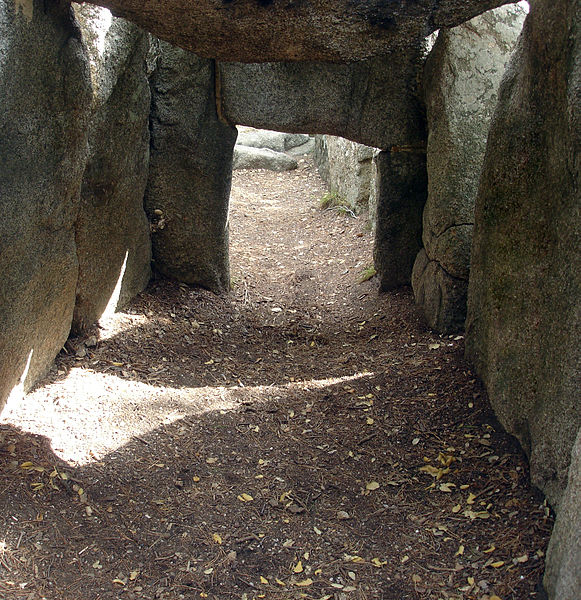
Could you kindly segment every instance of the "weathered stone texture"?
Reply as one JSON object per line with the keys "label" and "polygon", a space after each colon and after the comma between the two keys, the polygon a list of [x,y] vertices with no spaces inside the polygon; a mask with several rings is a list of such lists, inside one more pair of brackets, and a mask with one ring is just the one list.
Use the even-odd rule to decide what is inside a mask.
{"label": "weathered stone texture", "polygon": [[581,428],[573,447],[567,487],[564,492],[548,549],[544,584],[550,598],[556,600],[578,600],[581,596],[581,453]]}
{"label": "weathered stone texture", "polygon": [[113,311],[121,307],[145,287],[150,277],[151,248],[149,225],[142,205],[148,171],[150,90],[146,70],[146,60],[150,37],[133,24],[111,17],[109,11],[86,5],[75,10],[89,51],[93,90],[93,98],[89,142],[89,157],[82,183],[80,209],[76,227],[76,238],[79,263],[79,275],[73,327],[79,331],[96,322],[106,309]]}
{"label": "weathered stone texture", "polygon": [[377,149],[335,136],[324,136],[318,135],[316,139],[315,163],[323,180],[327,183],[330,191],[337,193],[354,211],[368,208],[371,189],[376,183],[372,179],[372,162]]}
{"label": "weathered stone texture", "polygon": [[374,0],[328,0],[279,2],[274,0],[196,0],[162,0],[144,5],[143,0],[92,0],[92,3],[109,7],[114,14],[131,20],[160,38],[205,57],[228,61],[254,62],[311,60],[341,62],[356,61],[395,51],[405,52],[411,46],[439,28],[455,26],[487,10],[508,3],[504,0],[416,0],[412,1]]}
{"label": "weathered stone texture", "polygon": [[532,482],[543,490],[557,511],[566,483],[571,450],[581,423],[581,343],[581,206],[579,192],[581,165],[581,56],[579,3],[562,0],[538,0],[533,3],[515,54],[510,62],[499,92],[499,103],[492,122],[477,201],[468,303],[467,352],[485,383],[495,412],[507,430],[517,436],[530,457]]}
{"label": "weathered stone texture", "polygon": [[422,215],[426,199],[427,188],[426,158],[424,153],[401,151],[388,152],[382,151],[376,156],[375,163],[377,170],[375,195],[377,207],[374,259],[375,267],[380,280],[381,289],[390,290],[410,283],[412,269],[415,258],[421,247]]}
{"label": "weathered stone texture", "polygon": [[412,280],[416,301],[422,308],[430,327],[441,332],[453,332],[464,328],[475,201],[491,118],[496,103],[499,84],[507,62],[514,48],[525,17],[525,10],[516,4],[491,11],[451,30],[442,30],[426,62],[424,82],[428,125],[427,164],[428,174],[428,196],[423,217],[423,249],[416,260]]}
{"label": "weathered stone texture", "polygon": [[233,169],[265,169],[279,172],[293,170],[298,167],[298,163],[296,159],[282,152],[272,150],[268,148],[259,148],[250,146],[238,145],[234,146]]}
{"label": "weathered stone texture", "polygon": [[46,371],[68,336],[72,319],[78,268],[74,234],[79,192],[86,154],[88,109],[90,105],[90,80],[86,56],[68,4],[63,2],[22,1],[0,0],[0,204],[2,211],[0,226],[0,392],[0,408],[29,365],[22,387],[26,390]]}
{"label": "weathered stone texture", "polygon": [[146,194],[146,211],[152,224],[152,243],[154,266],[163,275],[188,283],[200,285],[217,291],[229,289],[228,230],[228,204],[231,181],[232,155],[237,133],[235,129],[219,120],[216,111],[213,62],[162,42],[157,67],[151,79],[152,95],[150,171]]}
{"label": "weathered stone texture", "polygon": [[384,56],[376,59],[343,65],[323,63],[271,63],[259,64],[219,63],[219,101],[223,117],[231,123],[288,132],[331,134],[383,149],[396,145],[424,144],[425,140],[424,112],[418,89],[418,82],[425,55],[425,45],[423,40],[402,54]]}
{"label": "weathered stone texture", "polygon": [[308,142],[310,138],[305,134],[296,134],[245,127],[238,127],[238,136],[236,142],[237,145],[241,145],[249,147],[264,148],[279,152],[283,152],[302,145]]}

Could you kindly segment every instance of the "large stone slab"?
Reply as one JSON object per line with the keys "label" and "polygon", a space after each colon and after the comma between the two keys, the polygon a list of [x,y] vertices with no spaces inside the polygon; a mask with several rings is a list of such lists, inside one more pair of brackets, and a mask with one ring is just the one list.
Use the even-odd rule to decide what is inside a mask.
{"label": "large stone slab", "polygon": [[219,63],[218,75],[219,105],[221,115],[231,123],[286,132],[319,133],[339,136],[370,146],[385,149],[395,146],[425,144],[425,119],[418,84],[425,57],[426,47],[423,39],[403,52],[353,64],[305,63],[269,63],[259,64]]}
{"label": "large stone slab", "polygon": [[374,194],[374,204],[376,204],[376,215],[374,257],[375,268],[379,277],[381,289],[387,291],[410,283],[413,264],[416,256],[421,247],[422,216],[427,194],[426,155],[420,152],[398,151],[387,152],[382,150],[375,158],[376,176],[376,190]]}
{"label": "large stone slab", "polygon": [[253,62],[310,60],[344,62],[360,60],[406,48],[439,28],[455,26],[491,8],[507,3],[506,0],[418,0],[412,1],[374,0],[323,0],[312,1],[244,0],[161,0],[144,4],[143,0],[93,0],[93,3],[109,7],[115,15],[127,18],[161,38],[204,57],[230,61]]}
{"label": "large stone slab", "polygon": [[557,508],[566,485],[571,449],[581,423],[581,343],[581,218],[579,193],[581,166],[581,52],[579,3],[562,0],[538,0],[533,3],[515,54],[510,62],[499,93],[499,103],[492,122],[477,200],[468,302],[467,352],[487,387],[492,404],[502,424],[519,439],[530,457],[531,477]]}
{"label": "large stone slab", "polygon": [[475,201],[491,118],[496,105],[498,88],[507,62],[514,48],[526,14],[520,5],[509,5],[489,12],[453,29],[441,30],[425,65],[424,80],[428,126],[427,162],[428,176],[428,196],[423,217],[423,249],[418,256],[414,266],[412,281],[416,302],[421,306],[429,326],[439,332],[448,333],[464,329]]}
{"label": "large stone slab", "polygon": [[377,149],[353,142],[337,136],[327,136],[317,135],[314,156],[317,167],[322,178],[327,184],[330,191],[336,193],[355,211],[368,208],[371,190],[375,185],[375,181],[372,177],[374,171],[372,163]]}
{"label": "large stone slab", "polygon": [[72,320],[78,269],[74,232],[80,187],[86,154],[88,109],[91,103],[89,69],[79,30],[75,26],[68,3],[54,2],[0,0],[0,203],[2,210],[0,231],[0,410],[11,391],[20,380],[24,389],[29,388],[47,369],[67,338]]}
{"label": "large stone slab", "polygon": [[79,269],[73,327],[77,332],[96,322],[107,309],[113,311],[123,306],[147,285],[150,277],[151,247],[149,228],[143,205],[143,199],[148,173],[150,92],[146,69],[146,58],[149,47],[149,36],[132,23],[112,17],[109,11],[88,5],[75,8],[89,53],[93,88],[92,114],[89,135],[89,156],[83,179],[80,207],[76,230]]}
{"label": "large stone slab", "polygon": [[152,243],[154,267],[165,276],[218,291],[229,290],[228,229],[228,205],[231,181],[232,157],[237,133],[235,128],[219,120],[216,110],[215,89],[215,66],[213,62],[199,57],[161,41],[157,65],[151,79],[152,100],[150,170],[145,199],[146,212],[152,224]]}
{"label": "large stone slab", "polygon": [[265,169],[279,172],[293,170],[298,167],[298,162],[292,157],[282,152],[272,150],[268,148],[261,148],[236,144],[234,148],[233,165],[233,169]]}
{"label": "large stone slab", "polygon": [[283,152],[300,146],[306,143],[310,140],[309,136],[304,134],[294,134],[282,132],[251,128],[252,127],[238,127],[237,145],[241,145],[249,147],[264,148],[279,152]]}
{"label": "large stone slab", "polygon": [[564,492],[548,549],[544,584],[550,598],[556,600],[578,600],[581,596],[581,453],[581,428],[572,451],[567,488]]}

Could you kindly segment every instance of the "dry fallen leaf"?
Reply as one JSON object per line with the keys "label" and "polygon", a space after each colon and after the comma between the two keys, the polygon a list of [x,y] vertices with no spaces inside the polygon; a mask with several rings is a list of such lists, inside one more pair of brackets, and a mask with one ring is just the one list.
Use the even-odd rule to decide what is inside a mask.
{"label": "dry fallen leaf", "polygon": [[380,486],[380,484],[379,483],[375,481],[372,481],[366,484],[366,489],[370,491],[372,491],[377,490]]}
{"label": "dry fallen leaf", "polygon": [[438,489],[443,492],[450,493],[452,492],[452,487],[456,487],[454,483],[448,482],[441,484],[440,485]]}

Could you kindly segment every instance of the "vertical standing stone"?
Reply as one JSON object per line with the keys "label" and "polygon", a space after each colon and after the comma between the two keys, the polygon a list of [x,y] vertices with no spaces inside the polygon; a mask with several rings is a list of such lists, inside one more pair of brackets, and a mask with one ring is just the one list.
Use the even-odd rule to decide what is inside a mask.
{"label": "vertical standing stone", "polygon": [[21,380],[23,389],[30,387],[47,369],[67,338],[72,320],[78,269],[74,232],[82,176],[85,164],[87,139],[87,122],[91,98],[87,58],[68,3],[36,0],[0,0],[0,207],[2,214],[0,223],[0,410],[13,387]]}
{"label": "vertical standing stone", "polygon": [[372,178],[373,169],[372,164],[374,156],[378,151],[374,148],[353,142],[340,137],[316,135],[315,140],[315,149],[314,160],[322,179],[327,183],[330,191],[336,193],[354,211],[368,208],[371,189],[376,183]]}
{"label": "vertical standing stone", "polygon": [[427,194],[426,158],[424,153],[405,148],[395,148],[391,151],[383,151],[378,154],[375,161],[377,170],[376,185],[376,229],[374,253],[375,267],[379,277],[381,289],[390,290],[410,283],[413,264],[416,256],[421,247],[422,214]]}
{"label": "vertical standing stone", "polygon": [[428,127],[427,164],[428,174],[428,196],[423,217],[423,247],[415,262],[412,279],[416,302],[421,306],[430,327],[441,332],[452,332],[464,329],[475,201],[491,118],[497,101],[497,94],[503,72],[521,30],[525,15],[524,9],[516,4],[493,10],[451,30],[441,30],[433,49],[426,61],[424,80]]}
{"label": "vertical standing stone", "polygon": [[135,25],[113,17],[107,9],[83,5],[76,8],[84,39],[89,51],[93,90],[93,97],[89,135],[89,156],[83,179],[80,208],[76,228],[76,238],[79,262],[79,270],[73,326],[77,331],[82,330],[99,319],[107,308],[113,311],[125,304],[146,286],[150,277],[151,247],[149,228],[143,205],[143,201],[148,172],[150,91],[146,70],[146,58],[149,46],[149,37]]}
{"label": "vertical standing stone", "polygon": [[581,439],[581,428],[573,448],[567,486],[562,499],[547,553],[547,560],[544,584],[552,600],[578,600],[581,592]]}
{"label": "vertical standing stone", "polygon": [[229,290],[228,229],[228,205],[231,182],[232,157],[237,130],[219,120],[216,109],[215,90],[215,63],[201,58],[161,41],[157,67],[151,79],[152,99],[150,172],[146,195],[146,210],[152,225],[152,240],[154,267],[165,276],[218,291]]}
{"label": "vertical standing stone", "polygon": [[504,427],[518,438],[529,456],[532,482],[542,489],[557,509],[566,484],[571,450],[581,423],[581,200],[581,17],[579,3],[566,0],[538,0],[532,4],[517,47],[501,85],[498,104],[490,130],[476,206],[467,317],[467,353],[485,383],[494,409]]}

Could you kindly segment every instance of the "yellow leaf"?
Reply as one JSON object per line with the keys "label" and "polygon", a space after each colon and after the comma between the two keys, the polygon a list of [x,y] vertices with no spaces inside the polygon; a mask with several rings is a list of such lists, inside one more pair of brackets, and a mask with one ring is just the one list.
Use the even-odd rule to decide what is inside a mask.
{"label": "yellow leaf", "polygon": [[474,577],[468,577],[467,580],[469,585],[474,585],[475,581]]}
{"label": "yellow leaf", "polygon": [[452,464],[451,463],[455,461],[455,458],[451,455],[444,454],[440,452],[438,455],[437,459],[443,466],[448,467]]}
{"label": "yellow leaf", "polygon": [[345,554],[344,556],[344,560],[355,563],[364,563],[365,559],[357,555],[353,555]]}
{"label": "yellow leaf", "polygon": [[315,526],[313,528],[314,531],[317,535],[321,535],[322,533],[322,531],[318,528]]}
{"label": "yellow leaf", "polygon": [[458,513],[461,509],[461,505],[459,503],[452,508],[452,512],[454,513]]}
{"label": "yellow leaf", "polygon": [[380,486],[379,482],[373,481],[366,484],[366,489],[370,491],[377,490]]}
{"label": "yellow leaf", "polygon": [[131,572],[129,576],[130,581],[134,581],[138,576],[139,575],[139,571],[135,570]]}
{"label": "yellow leaf", "polygon": [[409,555],[404,555],[401,560],[401,563],[405,563],[406,562],[410,559]]}
{"label": "yellow leaf", "polygon": [[465,547],[463,546],[465,545],[460,545],[457,551],[454,556],[460,556],[464,554]]}
{"label": "yellow leaf", "polygon": [[276,577],[275,581],[277,584],[284,587],[286,585],[285,582],[277,578]]}
{"label": "yellow leaf", "polygon": [[122,585],[126,585],[126,581],[124,581],[120,579],[116,578],[117,579],[113,579],[112,582],[118,584]]}
{"label": "yellow leaf", "polygon": [[378,557],[371,559],[371,563],[375,566],[379,568],[387,564],[387,561],[381,561]]}
{"label": "yellow leaf", "polygon": [[491,563],[491,565],[494,568],[498,568],[502,567],[505,563],[504,561],[498,561]]}
{"label": "yellow leaf", "polygon": [[214,541],[219,544],[222,544],[222,539],[220,535],[216,533],[214,533],[213,536],[212,535]]}
{"label": "yellow leaf", "polygon": [[198,476],[193,476],[193,478],[192,478],[195,483],[196,481],[196,483],[200,481],[200,477]]}
{"label": "yellow leaf", "polygon": [[261,576],[260,577],[260,582],[263,584],[268,584],[269,582],[265,577]]}
{"label": "yellow leaf", "polygon": [[246,493],[237,496],[238,500],[239,500],[243,502],[249,502],[253,500],[253,497],[250,495]]}
{"label": "yellow leaf", "polygon": [[518,557],[514,559],[514,562],[519,563],[523,563],[528,561],[528,554],[524,554],[524,555]]}
{"label": "yellow leaf", "polygon": [[496,595],[493,595],[489,597],[489,600],[501,600],[501,598]]}
{"label": "yellow leaf", "polygon": [[484,550],[483,549],[483,553],[491,553],[497,548],[493,545],[491,545],[488,549]]}
{"label": "yellow leaf", "polygon": [[304,568],[303,570],[302,560],[301,562],[300,559],[293,569],[294,574],[295,573],[299,573],[303,572]]}
{"label": "yellow leaf", "polygon": [[476,497],[473,493],[470,493],[466,501],[466,503],[470,505],[474,504],[474,501]]}
{"label": "yellow leaf", "polygon": [[21,463],[20,467],[23,469],[30,469],[34,466],[32,462],[28,461]]}
{"label": "yellow leaf", "polygon": [[426,465],[419,468],[420,471],[428,473],[434,477],[439,481],[443,476],[443,475],[447,474],[451,471],[448,467],[444,468],[438,468],[431,465]]}
{"label": "yellow leaf", "polygon": [[451,493],[452,491],[451,487],[456,487],[455,484],[451,483],[452,482],[449,482],[441,484],[440,485],[438,489],[443,492]]}
{"label": "yellow leaf", "polygon": [[369,416],[366,420],[366,422],[368,425],[372,425],[374,423],[374,419],[370,417]]}
{"label": "yellow leaf", "polygon": [[313,584],[313,580],[311,578],[307,578],[307,579],[301,581],[295,582],[294,586],[305,587],[309,586]]}
{"label": "yellow leaf", "polygon": [[321,568],[314,570],[315,575],[321,575],[323,571],[322,570]]}

